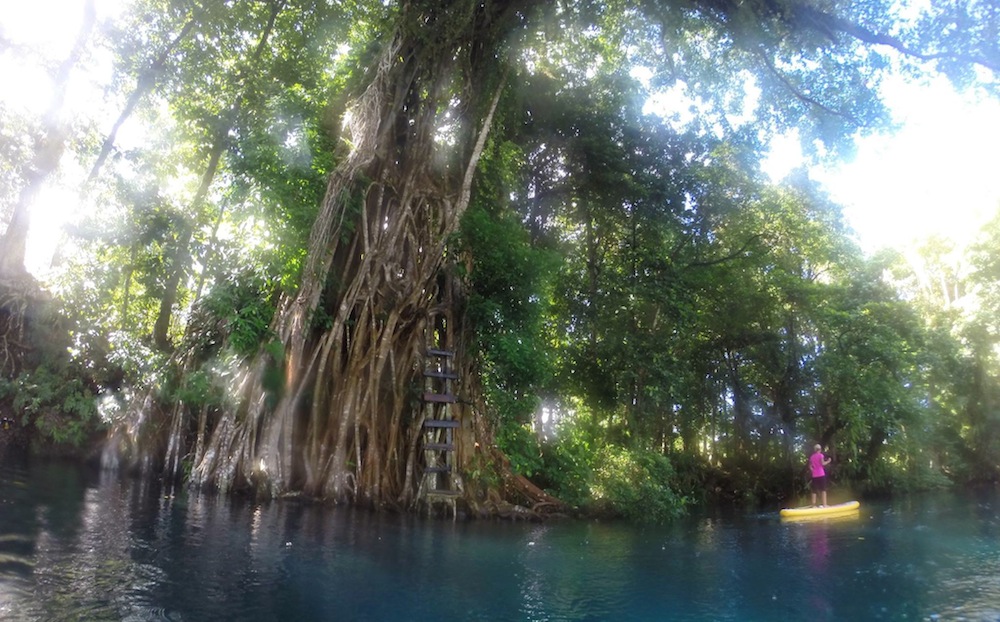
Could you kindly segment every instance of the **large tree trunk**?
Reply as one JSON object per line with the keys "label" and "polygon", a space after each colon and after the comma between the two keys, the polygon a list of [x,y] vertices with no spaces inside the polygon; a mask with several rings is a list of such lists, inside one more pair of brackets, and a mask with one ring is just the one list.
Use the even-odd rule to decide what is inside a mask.
{"label": "large tree trunk", "polygon": [[[272,327],[284,346],[285,388],[273,411],[268,409],[259,374],[269,363],[263,354],[248,377],[243,412],[228,414],[216,429],[204,458],[195,468],[193,481],[225,488],[249,484],[264,487],[272,496],[298,490],[319,497],[377,505],[409,502],[413,457],[421,421],[415,404],[424,353],[436,323],[456,321],[439,288],[448,237],[455,232],[471,197],[472,176],[483,149],[503,85],[501,39],[526,3],[517,0],[468,3],[415,0],[404,4],[367,87],[349,109],[350,151],[332,174],[312,231],[300,289],[282,301]],[[438,140],[438,132],[447,125],[455,129],[455,141]]]}

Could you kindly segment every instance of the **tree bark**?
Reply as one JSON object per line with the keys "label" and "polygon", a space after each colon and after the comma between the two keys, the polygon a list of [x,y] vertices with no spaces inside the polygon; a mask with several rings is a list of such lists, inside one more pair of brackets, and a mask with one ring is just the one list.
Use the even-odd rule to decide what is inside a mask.
{"label": "tree bark", "polygon": [[[440,290],[441,273],[448,260],[446,246],[470,200],[474,173],[488,135],[504,83],[502,40],[526,3],[520,1],[438,2],[419,0],[403,3],[395,29],[370,73],[371,81],[349,109],[350,150],[332,173],[312,230],[299,290],[283,299],[271,327],[284,345],[285,391],[272,412],[264,407],[259,379],[248,385],[242,416],[232,418],[236,432],[232,444],[245,449],[234,468],[225,451],[208,451],[196,471],[196,481],[221,486],[259,485],[273,496],[301,490],[313,496],[378,506],[410,501],[420,421],[417,402],[424,354],[439,321],[454,324],[457,318]],[[455,144],[445,144],[435,137],[440,126],[460,122]],[[324,327],[317,330],[316,313],[326,318]],[[463,444],[456,452],[468,456],[472,450]]]}

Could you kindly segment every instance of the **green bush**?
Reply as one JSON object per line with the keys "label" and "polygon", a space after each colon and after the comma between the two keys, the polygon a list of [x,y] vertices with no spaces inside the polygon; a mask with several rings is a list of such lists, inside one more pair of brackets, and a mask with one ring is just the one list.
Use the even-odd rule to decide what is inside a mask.
{"label": "green bush", "polygon": [[597,453],[591,488],[591,502],[593,509],[601,513],[614,515],[638,522],[666,522],[676,518],[683,513],[687,500],[676,493],[673,486],[674,472],[671,464],[666,456],[647,450],[635,450],[607,445]]}
{"label": "green bush", "polygon": [[527,426],[508,423],[504,423],[499,427],[496,437],[497,446],[508,458],[512,468],[516,473],[531,477],[537,473],[543,466],[540,447],[532,430]]}
{"label": "green bush", "polygon": [[225,326],[226,340],[235,353],[242,356],[250,356],[256,353],[262,343],[271,337],[270,322],[275,312],[273,293],[275,289],[273,278],[249,270],[228,275],[220,280],[203,301],[204,309]]}
{"label": "green bush", "polygon": [[180,385],[167,397],[172,401],[180,401],[192,409],[197,409],[207,405],[214,405],[220,403],[222,399],[222,390],[213,383],[213,376],[211,372],[205,369],[199,369],[184,375],[180,378]]}
{"label": "green bush", "polygon": [[80,448],[91,434],[99,429],[96,400],[92,392],[79,378],[72,375],[59,373],[44,365],[32,371],[23,373],[12,380],[0,379],[0,400],[13,411],[15,420],[24,428],[37,432],[36,441],[44,444],[67,445],[74,448]]}
{"label": "green bush", "polygon": [[669,458],[657,452],[643,449],[633,449],[603,442],[599,431],[589,425],[589,417],[579,415],[561,422],[556,433],[556,439],[542,445],[542,466],[533,481],[570,506],[591,514],[623,518],[638,522],[667,522],[682,514],[690,500],[679,492],[680,480]]}
{"label": "green bush", "polygon": [[[535,248],[517,215],[492,213],[480,204],[465,212],[457,245],[474,257],[471,270],[465,275],[467,282],[466,319],[475,331],[475,348],[481,363],[483,388],[490,406],[490,415],[495,424],[517,426],[529,423],[538,405],[537,394],[551,376],[549,347],[544,334],[544,301],[547,282],[556,269],[555,258],[549,253]],[[505,432],[512,437],[519,434],[514,427]],[[509,438],[515,444],[524,444],[515,438]]]}
{"label": "green bush", "polygon": [[535,478],[536,483],[549,491],[558,498],[573,507],[586,507],[590,501],[590,483],[593,477],[593,467],[595,441],[583,426],[569,424],[560,426],[555,440],[542,445],[542,466]]}

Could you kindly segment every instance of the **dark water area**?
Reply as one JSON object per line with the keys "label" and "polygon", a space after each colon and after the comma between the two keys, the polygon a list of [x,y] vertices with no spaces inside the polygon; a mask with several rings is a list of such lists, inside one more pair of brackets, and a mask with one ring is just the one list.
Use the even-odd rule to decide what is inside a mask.
{"label": "dark water area", "polygon": [[865,504],[855,518],[783,523],[774,512],[690,517],[669,526],[655,527],[584,521],[563,521],[544,524],[484,521],[462,522],[366,512],[294,502],[260,504],[210,495],[167,494],[150,484],[38,461],[0,465],[0,620],[417,620],[743,620],[1000,620],[1000,495],[996,490],[926,495]]}

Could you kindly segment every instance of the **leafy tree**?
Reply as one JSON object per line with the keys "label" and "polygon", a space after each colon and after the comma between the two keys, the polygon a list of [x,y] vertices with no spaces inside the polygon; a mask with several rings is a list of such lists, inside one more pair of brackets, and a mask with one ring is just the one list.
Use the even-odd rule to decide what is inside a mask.
{"label": "leafy tree", "polygon": [[[569,1],[488,0],[484,2],[263,0],[234,3],[140,0],[111,37],[118,70],[107,92],[119,109],[100,136],[59,134],[91,173],[86,196],[102,205],[103,222],[87,221],[76,233],[82,259],[67,263],[61,296],[82,318],[68,330],[83,361],[108,363],[96,391],[128,381],[124,411],[112,437],[131,459],[200,485],[278,495],[299,493],[384,507],[412,505],[417,500],[423,356],[428,346],[454,350],[459,374],[457,469],[489,485],[464,491],[471,510],[502,511],[509,502],[556,504],[524,476],[547,482],[580,504],[634,517],[641,502],[623,480],[641,478],[662,517],[684,504],[675,486],[690,486],[696,469],[717,488],[757,493],[788,474],[798,445],[810,436],[834,443],[852,475],[881,486],[929,433],[928,404],[970,424],[967,438],[978,451],[993,439],[991,351],[973,328],[992,331],[986,319],[967,328],[974,384],[943,383],[933,371],[934,357],[948,357],[944,331],[930,331],[883,280],[884,265],[862,261],[830,205],[805,179],[778,188],[766,185],[755,165],[772,133],[795,127],[815,155],[848,153],[851,137],[887,121],[876,88],[888,69],[942,70],[959,83],[997,68],[996,11],[981,5],[928,7],[906,23],[886,3]],[[564,444],[536,447],[529,421],[543,394],[576,413]],[[33,168],[10,160],[0,170],[2,187],[29,188]],[[154,121],[143,145],[119,144],[130,122]],[[12,215],[4,251],[17,257],[18,203],[7,198]],[[684,103],[651,115],[644,105],[668,95]],[[40,150],[8,143],[2,152],[21,159]],[[954,36],[971,14],[978,20],[973,36]],[[957,463],[954,449],[943,443],[932,451]],[[965,463],[989,464],[989,453],[971,452]],[[987,264],[980,261],[984,301],[989,299]],[[84,417],[75,397],[65,408]]]}
{"label": "leafy tree", "polygon": [[[407,469],[387,468],[392,455],[402,458],[397,464],[412,464],[414,457],[406,448],[415,428],[404,425],[409,408],[405,387],[413,383],[414,355],[431,333],[458,336],[459,317],[427,311],[439,304],[451,310],[464,293],[441,284],[445,242],[470,202],[473,176],[501,96],[510,33],[526,33],[526,44],[537,45],[526,75],[552,66],[558,81],[600,84],[587,76],[593,67],[619,85],[628,82],[607,69],[628,58],[614,42],[625,32],[606,6],[566,4],[563,12],[527,8],[516,2],[493,2],[441,12],[441,7],[408,1],[390,16],[383,40],[390,43],[370,56],[372,67],[350,107],[351,148],[334,170],[311,235],[299,289],[280,303],[273,327],[282,344],[289,385],[273,411],[260,410],[257,383],[248,384],[246,416],[224,414],[217,425],[234,433],[213,437],[212,460],[195,466],[194,480],[227,488],[258,480],[277,493],[298,487],[310,493],[374,503],[410,502],[415,491]],[[733,110],[736,90],[752,74],[762,89],[763,123],[804,125],[804,136],[824,139],[829,147],[883,113],[867,79],[884,65],[881,55],[858,43],[873,43],[868,34],[887,24],[864,14],[870,24],[860,31],[849,20],[863,15],[849,11],[834,18],[798,4],[782,14],[765,5],[724,5],[680,7],[644,6],[646,18],[633,14],[641,32],[658,34],[659,44],[636,49],[655,57],[659,45],[672,45],[696,92],[707,100],[706,123],[694,131],[704,139],[717,132],[746,141],[750,151],[736,150],[731,170],[737,172],[756,143],[725,111]],[[636,399],[647,395],[635,376],[618,375],[631,356],[616,345],[643,334],[637,322],[645,303],[631,304],[638,259],[622,252],[641,220],[629,218],[630,184],[622,182],[637,169],[618,165],[634,143],[626,124],[616,125],[615,97],[590,103],[610,121],[589,126],[611,129],[612,142],[563,116],[562,141],[549,159],[529,150],[526,155],[568,180],[557,217],[580,239],[581,308],[570,310],[582,347],[578,356],[593,406],[611,414],[608,439],[643,427]],[[755,185],[714,166],[729,147],[723,142],[694,160],[720,177],[685,179],[673,197],[673,236],[694,235],[688,263],[714,263],[740,251],[738,236],[725,236],[726,215],[753,202],[745,192]],[[721,350],[730,387],[736,396],[760,386],[765,341],[741,341],[738,337]],[[749,398],[736,408],[736,448],[748,448],[755,405]],[[739,320],[769,340],[787,318],[777,315]],[[768,298],[747,312],[777,310],[779,298]],[[219,457],[238,454],[237,469],[220,470]],[[474,397],[476,379],[464,374],[463,383]],[[313,315],[330,317],[313,331]],[[812,63],[824,71],[809,73],[799,69]],[[541,30],[521,30],[532,23],[546,25]],[[672,401],[663,392],[660,403],[668,408]],[[607,39],[593,38],[590,32],[606,32]],[[613,312],[626,299],[630,306]]]}

